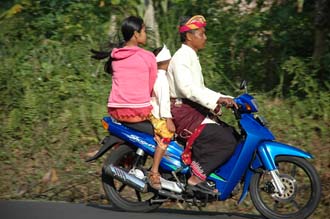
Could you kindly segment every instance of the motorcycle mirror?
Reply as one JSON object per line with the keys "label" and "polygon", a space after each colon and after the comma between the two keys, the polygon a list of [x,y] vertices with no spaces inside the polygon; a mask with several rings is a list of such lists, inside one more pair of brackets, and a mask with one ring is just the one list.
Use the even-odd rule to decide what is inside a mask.
{"label": "motorcycle mirror", "polygon": [[241,83],[239,88],[241,89],[239,90],[243,90],[244,89],[247,94],[247,81],[245,80],[244,79]]}

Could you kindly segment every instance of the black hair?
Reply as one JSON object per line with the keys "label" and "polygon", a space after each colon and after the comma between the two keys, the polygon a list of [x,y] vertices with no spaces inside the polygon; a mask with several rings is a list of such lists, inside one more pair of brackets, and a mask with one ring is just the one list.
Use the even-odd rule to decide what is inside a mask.
{"label": "black hair", "polygon": [[[187,33],[193,33],[196,31],[194,30],[190,30],[180,33],[180,40],[181,42],[185,42],[187,38],[187,36],[186,38]],[[186,22],[193,16],[182,16],[184,17],[180,17],[179,20],[179,25],[180,27],[186,24]]]}
{"label": "black hair", "polygon": [[111,53],[114,47],[115,48],[120,48],[124,46],[125,42],[129,41],[132,37],[133,36],[135,31],[140,32],[142,29],[144,25],[143,19],[140,17],[134,16],[130,16],[126,18],[122,21],[121,28],[121,32],[123,36],[124,40],[124,42],[114,43],[110,42],[108,46],[108,51],[99,51],[92,49],[90,50],[93,54],[91,57],[98,60],[108,58],[107,62],[105,62],[104,69],[104,71],[110,74],[114,73],[113,72],[112,65],[112,60]]}
{"label": "black hair", "polygon": [[136,31],[140,33],[140,32],[144,25],[142,24],[144,23],[142,18],[141,17],[131,16],[123,20],[121,27],[121,31],[124,38],[125,43],[126,42],[130,40],[134,34],[135,30]]}
{"label": "black hair", "polygon": [[159,53],[163,48],[164,47],[159,47],[155,49],[154,48],[153,53],[156,57]]}

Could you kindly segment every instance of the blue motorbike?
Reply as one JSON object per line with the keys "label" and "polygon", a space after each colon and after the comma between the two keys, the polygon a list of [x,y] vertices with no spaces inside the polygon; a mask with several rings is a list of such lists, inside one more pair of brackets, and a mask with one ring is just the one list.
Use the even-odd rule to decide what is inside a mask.
{"label": "blue motorbike", "polygon": [[[161,182],[162,190],[155,190],[150,187],[147,180],[147,176],[152,164],[152,158],[155,151],[156,143],[154,139],[152,126],[147,122],[132,124],[121,123],[110,117],[103,117],[102,122],[103,126],[110,134],[101,141],[101,147],[97,154],[88,160],[88,162],[98,159],[108,151],[111,151],[105,160],[102,170],[102,181],[104,190],[107,197],[112,204],[125,211],[148,212],[156,209],[166,202],[179,202],[196,206],[200,208],[205,207],[209,202],[222,201],[240,195],[238,203],[242,202],[249,192],[255,208],[264,216],[271,219],[306,218],[314,212],[320,200],[321,194],[321,184],[316,169],[307,161],[313,158],[311,154],[289,145],[277,142],[271,131],[267,127],[263,118],[255,114],[258,110],[256,100],[246,92],[234,99],[239,108],[232,110],[238,122],[240,141],[230,159],[208,176],[207,181],[211,187],[218,190],[220,194],[214,195],[206,193],[188,191],[186,185],[190,174],[190,168],[182,163],[181,156],[185,146],[174,140],[169,145],[167,151],[160,164]],[[241,87],[246,89],[246,82],[242,82]]]}

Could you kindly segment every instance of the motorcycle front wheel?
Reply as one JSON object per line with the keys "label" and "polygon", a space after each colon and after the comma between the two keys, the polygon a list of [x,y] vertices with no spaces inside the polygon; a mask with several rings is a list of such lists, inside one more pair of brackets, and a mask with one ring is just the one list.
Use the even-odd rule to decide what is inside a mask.
{"label": "motorcycle front wheel", "polygon": [[321,186],[319,177],[314,167],[306,160],[302,158],[289,156],[280,156],[276,158],[276,164],[279,172],[279,176],[285,188],[284,194],[279,194],[276,190],[272,182],[272,178],[269,172],[257,173],[252,177],[250,185],[250,194],[254,205],[259,212],[267,218],[272,219],[290,219],[294,218],[298,219],[306,218],[314,212],[320,200],[321,194]]}
{"label": "motorcycle front wheel", "polygon": [[[150,192],[146,193],[139,192],[139,191],[123,183],[108,175],[102,170],[102,182],[104,190],[109,201],[115,206],[125,211],[134,212],[150,212],[160,207],[161,203],[152,203],[151,200],[155,198],[155,194]],[[145,156],[143,160],[136,161],[138,156],[135,151],[130,147],[126,145],[120,145],[119,147],[113,150],[105,160],[104,166],[107,166],[111,164],[124,170],[127,172],[132,169],[133,165],[135,164],[137,169],[141,170],[141,173],[149,168],[146,165],[151,162],[147,160]]]}

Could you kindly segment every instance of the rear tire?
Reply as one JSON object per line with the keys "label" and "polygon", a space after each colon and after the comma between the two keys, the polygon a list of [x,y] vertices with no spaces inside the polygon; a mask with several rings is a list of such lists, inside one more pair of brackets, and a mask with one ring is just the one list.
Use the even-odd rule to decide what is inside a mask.
{"label": "rear tire", "polygon": [[[108,175],[107,176],[103,170],[102,173],[102,181],[104,190],[109,201],[115,206],[123,210],[133,212],[149,212],[154,210],[158,208],[162,204],[156,203],[152,203],[149,201],[155,197],[155,193],[142,193],[124,184]],[[136,161],[137,155],[134,150],[130,147],[126,145],[121,145],[109,154],[104,163],[104,167],[111,164],[117,167],[127,170],[127,172],[131,169],[135,161]],[[144,172],[147,168],[141,165],[136,167]]]}
{"label": "rear tire", "polygon": [[290,219],[295,218],[299,219],[306,218],[314,212],[320,200],[321,194],[321,186],[319,177],[314,167],[306,160],[302,158],[289,156],[280,156],[276,158],[276,164],[282,181],[285,187],[285,191],[283,195],[278,194],[271,182],[272,178],[267,172],[254,174],[251,180],[250,189],[251,198],[257,210],[268,219]]}

